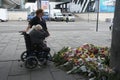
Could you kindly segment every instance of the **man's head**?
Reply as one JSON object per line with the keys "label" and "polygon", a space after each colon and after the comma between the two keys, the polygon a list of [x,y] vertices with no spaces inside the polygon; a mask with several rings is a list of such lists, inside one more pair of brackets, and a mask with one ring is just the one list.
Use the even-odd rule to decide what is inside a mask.
{"label": "man's head", "polygon": [[39,24],[38,23],[35,27],[34,25],[34,29],[37,30],[41,30],[42,28],[43,27]]}
{"label": "man's head", "polygon": [[43,14],[43,9],[39,9],[36,11],[36,15],[39,17],[42,17],[44,13]]}

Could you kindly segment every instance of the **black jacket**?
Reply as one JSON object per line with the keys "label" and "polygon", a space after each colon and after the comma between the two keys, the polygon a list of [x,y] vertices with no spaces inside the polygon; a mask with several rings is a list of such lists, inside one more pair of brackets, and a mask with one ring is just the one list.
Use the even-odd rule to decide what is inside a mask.
{"label": "black jacket", "polygon": [[40,20],[40,18],[36,16],[34,18],[33,17],[29,23],[30,26],[31,24],[31,27],[34,25],[40,24],[45,32],[46,31],[47,31],[46,21],[42,18],[41,19],[43,20]]}
{"label": "black jacket", "polygon": [[29,34],[30,35],[31,43],[33,44],[34,43],[38,43],[42,44],[44,39],[47,37],[47,33],[43,30],[37,30],[33,29]]}
{"label": "black jacket", "polygon": [[35,25],[40,24],[45,32],[47,33],[47,37],[50,35],[47,29],[46,22],[42,17],[41,19],[43,20],[40,20],[40,18],[36,16],[33,18],[32,19],[29,23],[30,26],[31,24],[31,29],[33,25]]}

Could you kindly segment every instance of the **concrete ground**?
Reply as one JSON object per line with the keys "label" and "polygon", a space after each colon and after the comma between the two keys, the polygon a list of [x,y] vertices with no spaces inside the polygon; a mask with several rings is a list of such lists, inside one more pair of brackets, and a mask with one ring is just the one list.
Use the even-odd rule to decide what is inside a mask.
{"label": "concrete ground", "polygon": [[[39,67],[33,70],[29,70],[23,67],[20,67],[20,65],[23,65],[23,62],[18,62],[18,61],[20,58],[21,53],[26,50],[25,47],[24,39],[23,37],[18,31],[24,30],[27,26],[28,22],[26,21],[10,21],[6,22],[1,22],[0,25],[0,80],[85,80],[85,78],[80,75],[69,75],[65,72],[55,67],[53,63],[51,62],[49,62],[48,66],[44,67]],[[58,51],[63,47],[65,46],[76,47],[80,46],[85,43],[91,43],[100,46],[106,46],[110,47],[111,43],[111,31],[109,31],[109,27],[110,23],[103,22],[99,22],[98,31],[97,33],[96,30],[96,22],[92,21],[90,22],[80,20],[82,21],[71,22],[65,23],[67,22],[47,22],[48,29],[50,33],[50,37],[46,39],[49,47],[51,48],[51,53],[52,55]]]}

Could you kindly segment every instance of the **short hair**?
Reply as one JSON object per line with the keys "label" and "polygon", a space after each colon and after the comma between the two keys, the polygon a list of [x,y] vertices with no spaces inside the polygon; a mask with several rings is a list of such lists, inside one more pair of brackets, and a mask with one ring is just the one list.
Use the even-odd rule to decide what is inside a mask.
{"label": "short hair", "polygon": [[36,11],[36,15],[38,15],[38,14],[43,12],[43,9],[39,9],[37,10]]}
{"label": "short hair", "polygon": [[37,30],[41,30],[42,28],[43,27],[39,24],[38,23],[35,27],[34,25],[34,29]]}

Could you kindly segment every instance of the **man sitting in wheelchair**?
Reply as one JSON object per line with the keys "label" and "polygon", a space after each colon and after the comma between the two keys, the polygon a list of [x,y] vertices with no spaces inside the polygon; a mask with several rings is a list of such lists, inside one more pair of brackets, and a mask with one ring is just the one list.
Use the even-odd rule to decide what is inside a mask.
{"label": "man sitting in wheelchair", "polygon": [[[48,59],[48,54],[50,54],[50,49],[51,48],[47,47],[45,39],[48,35],[42,28],[42,26],[38,24],[39,25],[34,26],[30,32],[29,32],[31,43],[31,48],[32,46],[31,50],[34,51],[39,51],[37,52],[44,51],[45,52],[44,55],[45,58]],[[39,56],[39,55],[40,54],[36,55]]]}

